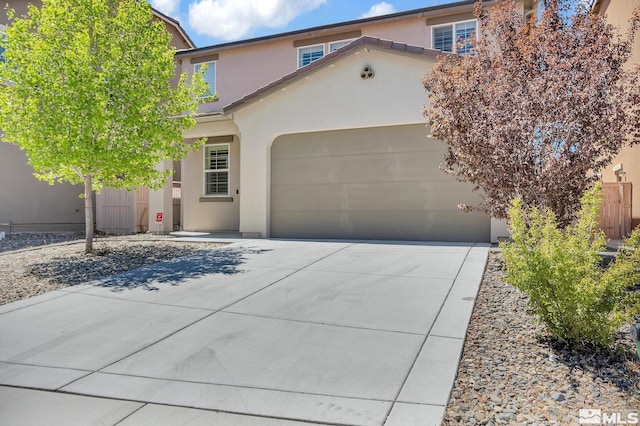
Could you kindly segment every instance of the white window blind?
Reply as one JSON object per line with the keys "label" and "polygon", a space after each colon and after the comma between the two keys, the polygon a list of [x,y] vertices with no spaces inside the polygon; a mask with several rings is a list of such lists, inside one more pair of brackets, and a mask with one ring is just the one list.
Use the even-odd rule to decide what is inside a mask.
{"label": "white window blind", "polygon": [[324,45],[318,45],[301,48],[299,48],[298,53],[298,66],[299,68],[307,65],[314,61],[319,59],[324,56]]}
{"label": "white window blind", "polygon": [[453,30],[451,26],[447,26],[445,27],[438,27],[433,29],[433,42],[432,44],[434,49],[447,52],[451,52],[453,45]]}
{"label": "white window blind", "polygon": [[[456,23],[449,25],[434,27],[432,31],[432,48],[438,50],[449,52],[468,53],[472,47],[470,42],[464,43],[464,42],[469,39],[476,33],[477,25],[477,21],[474,20],[468,21]],[[456,44],[460,42],[462,46],[456,46]]]}
{"label": "white window blind", "polygon": [[229,193],[229,144],[222,145],[209,145],[205,146],[204,172],[205,182],[205,196],[227,196]]}

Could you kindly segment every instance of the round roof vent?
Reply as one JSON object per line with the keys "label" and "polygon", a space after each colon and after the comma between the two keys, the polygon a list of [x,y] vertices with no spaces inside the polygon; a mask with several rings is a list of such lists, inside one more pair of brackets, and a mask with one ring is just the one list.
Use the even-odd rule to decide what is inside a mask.
{"label": "round roof vent", "polygon": [[374,78],[374,72],[371,66],[367,65],[366,65],[362,71],[360,75],[363,80],[370,79]]}

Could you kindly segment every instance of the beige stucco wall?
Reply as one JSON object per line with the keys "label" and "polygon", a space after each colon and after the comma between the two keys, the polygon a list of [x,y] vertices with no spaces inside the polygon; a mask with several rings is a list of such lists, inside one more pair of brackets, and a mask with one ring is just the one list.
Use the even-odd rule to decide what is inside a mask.
{"label": "beige stucco wall", "polygon": [[[632,12],[635,8],[640,7],[640,0],[603,0],[598,13],[604,14],[608,22],[618,28],[623,34],[628,28],[628,21],[631,16]],[[637,34],[633,48],[633,55],[632,60],[637,63],[640,62],[640,34]]]}
{"label": "beige stucco wall", "polygon": [[224,118],[205,121],[201,120],[195,127],[185,133],[186,140],[191,140],[206,137],[210,143],[217,143],[214,137],[225,136],[233,136],[233,142],[229,142],[230,148],[229,196],[233,201],[205,201],[204,196],[204,147],[192,152],[183,160],[182,169],[182,203],[183,231],[239,231],[239,221],[240,195],[235,193],[240,191],[240,163],[241,141],[238,129],[231,119]]}
{"label": "beige stucco wall", "polygon": [[[270,212],[270,146],[279,135],[317,131],[425,123],[421,111],[426,99],[421,79],[427,68],[434,63],[435,59],[408,55],[369,47],[360,49],[305,77],[290,84],[265,98],[247,105],[234,112],[234,119],[241,131],[242,146],[241,157],[242,164],[241,177],[242,189],[240,211],[240,231],[246,233],[260,233],[263,237],[269,236]],[[362,81],[360,74],[365,65],[371,66],[375,73],[375,78]]]}
{"label": "beige stucco wall", "polygon": [[[16,146],[0,141],[0,198],[0,224],[13,222],[12,231],[84,231],[84,200],[78,197],[83,193],[83,186],[58,183],[52,186],[45,182],[37,180],[33,177],[33,169],[27,163],[26,155]],[[0,226],[0,231],[8,231],[8,226]]]}
{"label": "beige stucco wall", "polygon": [[[621,163],[625,173],[621,181],[632,183],[632,227],[640,226],[640,145],[635,146],[624,148],[608,167],[603,170],[602,174],[604,182],[615,182],[617,178],[612,168]],[[600,13],[603,13],[611,24],[615,26],[623,33],[628,29],[628,20],[634,8],[640,7],[640,0],[604,0],[600,7]],[[640,63],[640,34],[637,34],[634,42],[633,53],[629,66]]]}

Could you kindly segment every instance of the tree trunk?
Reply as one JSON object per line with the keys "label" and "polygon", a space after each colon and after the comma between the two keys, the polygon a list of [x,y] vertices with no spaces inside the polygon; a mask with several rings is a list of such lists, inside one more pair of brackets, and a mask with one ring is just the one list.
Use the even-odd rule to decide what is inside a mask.
{"label": "tree trunk", "polygon": [[86,232],[85,254],[93,253],[93,242],[94,230],[93,211],[92,188],[92,177],[93,176],[89,175],[85,177],[85,189],[84,193],[85,209],[85,234]]}

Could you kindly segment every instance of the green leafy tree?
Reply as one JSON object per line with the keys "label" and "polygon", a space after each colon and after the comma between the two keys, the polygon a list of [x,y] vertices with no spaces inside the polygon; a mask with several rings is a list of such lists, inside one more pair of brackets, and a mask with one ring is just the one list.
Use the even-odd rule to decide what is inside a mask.
{"label": "green leafy tree", "polygon": [[51,184],[64,181],[85,186],[86,253],[92,252],[93,230],[92,192],[104,187],[129,189],[142,185],[158,190],[173,171],[158,171],[157,166],[163,159],[180,159],[200,144],[188,145],[183,142],[182,131],[195,125],[195,111],[207,87],[201,73],[194,75],[188,85],[186,75],[181,75],[176,87],[171,87],[170,80],[175,77],[174,49],[170,44],[171,36],[161,22],[154,20],[148,2],[135,0],[44,0],[41,9],[30,5],[27,16],[17,18],[12,10],[7,13],[11,21],[4,44],[6,63],[0,67],[0,81],[6,86],[0,88],[0,126],[3,141],[15,144],[25,151],[36,177]]}

